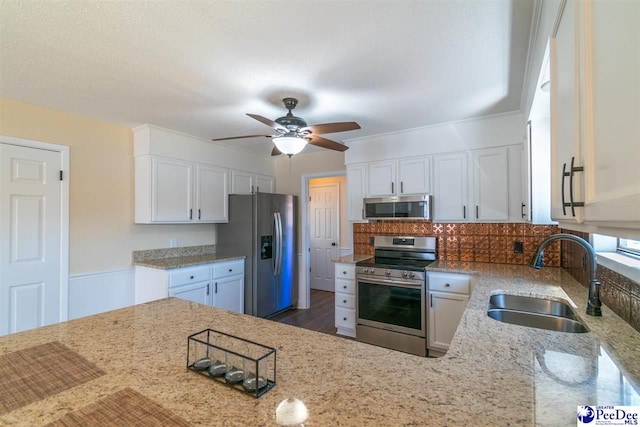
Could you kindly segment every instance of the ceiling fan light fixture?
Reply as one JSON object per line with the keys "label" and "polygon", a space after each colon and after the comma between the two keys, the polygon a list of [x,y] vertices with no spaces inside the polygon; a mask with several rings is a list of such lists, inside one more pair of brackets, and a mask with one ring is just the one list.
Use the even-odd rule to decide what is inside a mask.
{"label": "ceiling fan light fixture", "polygon": [[299,153],[303,150],[307,143],[306,139],[294,136],[277,136],[272,138],[273,142],[280,152],[291,157],[291,156]]}

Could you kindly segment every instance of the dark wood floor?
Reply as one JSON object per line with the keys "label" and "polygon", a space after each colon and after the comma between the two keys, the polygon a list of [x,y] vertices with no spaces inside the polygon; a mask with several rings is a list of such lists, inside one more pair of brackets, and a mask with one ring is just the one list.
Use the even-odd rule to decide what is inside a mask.
{"label": "dark wood floor", "polygon": [[272,318],[271,320],[311,330],[329,334],[336,335],[335,320],[335,301],[333,292],[322,291],[312,289],[310,297],[310,309],[302,309],[290,310]]}

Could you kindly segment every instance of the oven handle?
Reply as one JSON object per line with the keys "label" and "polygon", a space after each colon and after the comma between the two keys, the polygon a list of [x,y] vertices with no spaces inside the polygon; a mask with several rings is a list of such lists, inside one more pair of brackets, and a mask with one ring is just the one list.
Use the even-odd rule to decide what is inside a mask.
{"label": "oven handle", "polygon": [[423,287],[425,283],[421,283],[414,281],[406,281],[391,279],[381,279],[383,280],[367,277],[369,276],[363,277],[357,277],[359,283],[360,281],[378,285],[389,286],[398,286],[402,287],[419,289]]}

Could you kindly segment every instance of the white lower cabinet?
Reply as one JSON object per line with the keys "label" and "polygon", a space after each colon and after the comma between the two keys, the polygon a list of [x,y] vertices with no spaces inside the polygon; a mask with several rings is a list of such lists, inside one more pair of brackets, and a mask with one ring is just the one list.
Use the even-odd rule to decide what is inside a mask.
{"label": "white lower cabinet", "polygon": [[337,329],[337,334],[343,335],[351,337],[355,337],[356,318],[356,308],[355,293],[356,289],[355,272],[355,265],[346,263],[335,263],[335,325]]}
{"label": "white lower cabinet", "polygon": [[214,264],[212,268],[212,280],[213,284],[212,299],[212,306],[240,313],[244,313],[244,260],[235,260],[237,261],[223,262]]}
{"label": "white lower cabinet", "polygon": [[456,330],[466,308],[476,277],[468,275],[448,273],[428,272],[428,318],[427,347],[432,355],[444,354],[448,350]]}
{"label": "white lower cabinet", "polygon": [[174,297],[241,313],[244,313],[244,260],[233,260],[195,266],[165,270],[146,267],[136,266],[135,277],[135,303],[138,304],[168,297]]}

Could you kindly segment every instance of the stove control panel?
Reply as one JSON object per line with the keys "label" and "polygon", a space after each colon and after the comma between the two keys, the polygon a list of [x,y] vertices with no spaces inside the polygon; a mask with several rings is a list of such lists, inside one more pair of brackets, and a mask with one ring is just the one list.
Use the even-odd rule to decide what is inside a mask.
{"label": "stove control panel", "polygon": [[411,271],[394,268],[384,268],[366,267],[356,266],[356,274],[362,276],[376,276],[382,278],[395,279],[409,279],[417,281],[424,281],[425,277],[426,277],[424,271]]}

